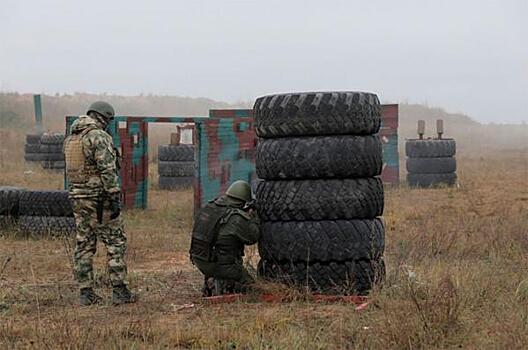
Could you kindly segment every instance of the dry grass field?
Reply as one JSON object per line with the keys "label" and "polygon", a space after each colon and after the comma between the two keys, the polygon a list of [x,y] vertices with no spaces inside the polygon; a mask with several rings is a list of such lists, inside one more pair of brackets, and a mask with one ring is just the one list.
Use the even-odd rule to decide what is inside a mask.
{"label": "dry grass field", "polygon": [[[274,349],[429,349],[434,348],[519,349],[528,347],[528,300],[515,296],[519,283],[528,278],[528,149],[458,156],[460,184],[458,188],[429,189],[389,188],[386,192],[386,247],[387,279],[381,288],[372,292],[370,305],[364,311],[356,311],[353,305],[342,303],[329,304],[309,302],[301,295],[261,282],[261,288],[293,293],[295,300],[285,303],[266,303],[251,301],[214,305],[206,304],[200,297],[201,277],[188,260],[189,234],[192,223],[192,193],[157,191],[152,180],[151,209],[144,211],[128,211],[125,216],[130,246],[128,256],[130,285],[140,296],[138,304],[113,307],[109,301],[111,291],[104,270],[105,255],[101,245],[97,255],[97,282],[107,301],[102,306],[78,307],[78,291],[72,281],[72,239],[30,238],[21,237],[13,230],[0,235],[0,348],[63,348],[80,349],[109,348]],[[60,188],[62,181],[60,174],[29,168],[22,162],[23,139],[18,135],[3,133],[0,148],[0,185],[17,185],[34,188]],[[255,249],[247,254],[255,260]]]}

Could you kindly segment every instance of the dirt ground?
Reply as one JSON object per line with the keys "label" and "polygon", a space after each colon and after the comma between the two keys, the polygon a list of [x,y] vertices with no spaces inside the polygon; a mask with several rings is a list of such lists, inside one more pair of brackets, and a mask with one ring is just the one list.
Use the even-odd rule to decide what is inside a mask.
{"label": "dirt ground", "polygon": [[[96,260],[98,289],[106,299],[101,306],[78,307],[78,292],[72,280],[72,239],[26,238],[11,230],[0,235],[0,348],[60,348],[83,349],[103,348],[282,349],[366,349],[468,348],[519,349],[528,347],[528,299],[519,298],[516,293],[519,283],[528,277],[528,151],[512,150],[507,152],[458,157],[460,186],[456,188],[429,189],[387,188],[385,209],[387,278],[382,287],[371,292],[371,304],[364,311],[356,311],[354,305],[343,303],[330,304],[309,302],[300,294],[289,303],[266,303],[254,301],[239,301],[229,304],[211,305],[200,299],[201,276],[188,261],[189,235],[192,222],[192,191],[169,192],[156,190],[153,180],[150,210],[125,212],[125,220],[129,243],[128,259],[130,286],[140,295],[139,303],[114,308],[110,303],[110,289],[104,268],[105,252],[100,245]],[[0,157],[0,185],[18,185],[35,188],[61,188],[61,174],[45,172],[37,168],[30,169],[20,161]],[[294,293],[281,287],[260,282],[264,290]],[[257,254],[254,248],[247,252],[253,265]]]}

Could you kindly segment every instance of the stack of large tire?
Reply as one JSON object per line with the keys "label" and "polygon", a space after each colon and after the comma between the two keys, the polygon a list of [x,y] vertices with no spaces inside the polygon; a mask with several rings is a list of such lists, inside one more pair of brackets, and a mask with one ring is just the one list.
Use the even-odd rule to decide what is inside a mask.
{"label": "stack of large tire", "polygon": [[46,133],[42,135],[40,142],[40,152],[42,159],[42,167],[45,169],[65,169],[65,160],[63,152],[63,145],[65,137],[63,134],[55,133]]}
{"label": "stack of large tire", "polygon": [[257,176],[265,181],[259,181],[256,195],[261,227],[259,274],[266,278],[308,288],[315,292],[347,294],[365,294],[384,276],[385,268],[383,260],[384,242],[384,226],[381,219],[384,203],[383,185],[379,177],[382,169],[382,144],[378,133],[381,121],[379,100],[375,94],[358,92],[322,92],[318,93],[295,93],[265,96],[257,99],[254,108],[257,135],[259,139],[256,158]]}
{"label": "stack of large tire", "polygon": [[20,193],[18,210],[20,230],[24,233],[30,235],[48,235],[53,236],[68,235],[75,232],[75,223],[72,206],[67,191],[31,191],[27,190]]}
{"label": "stack of large tire", "polygon": [[23,191],[26,191],[22,188],[9,186],[0,186],[0,229],[4,229],[12,226],[18,222],[19,212],[19,206],[20,196]]}
{"label": "stack of large tire", "polygon": [[24,159],[28,162],[41,162],[43,157],[41,154],[40,144],[41,142],[41,134],[26,134],[26,143],[24,148],[25,154]]}
{"label": "stack of large tire", "polygon": [[187,188],[192,186],[195,173],[195,149],[193,145],[185,144],[180,144],[178,145],[160,145],[158,148],[158,163],[159,185],[160,188],[170,190]]}
{"label": "stack of large tire", "polygon": [[406,141],[405,147],[407,156],[406,167],[408,172],[407,177],[407,182],[409,186],[418,187],[432,187],[440,185],[445,185],[450,186],[455,185],[457,180],[456,169],[456,160],[454,157],[456,153],[456,143],[454,139],[427,139],[423,140],[417,139],[411,139]]}

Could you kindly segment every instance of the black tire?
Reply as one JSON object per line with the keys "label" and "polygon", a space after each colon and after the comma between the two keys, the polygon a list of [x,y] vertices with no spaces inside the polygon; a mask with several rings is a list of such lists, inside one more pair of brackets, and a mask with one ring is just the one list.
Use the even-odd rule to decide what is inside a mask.
{"label": "black tire", "polygon": [[39,148],[39,152],[42,153],[63,153],[63,144],[41,144]]}
{"label": "black tire", "polygon": [[25,143],[24,150],[26,154],[31,153],[38,153],[42,152],[40,150],[41,145],[39,144],[26,144]]}
{"label": "black tire", "polygon": [[24,156],[25,161],[30,162],[40,162],[44,160],[45,156],[45,154],[39,153],[26,153]]}
{"label": "black tire", "polygon": [[169,190],[189,188],[192,187],[193,183],[193,178],[195,177],[170,177],[160,176],[159,179],[159,188],[165,190]]}
{"label": "black tire", "polygon": [[41,153],[42,155],[43,161],[64,161],[65,159],[65,157],[63,153]]}
{"label": "black tire", "polygon": [[302,221],[325,220],[356,219],[368,219],[381,216],[383,212],[384,198],[382,180],[377,178],[345,179],[319,180],[293,180],[265,181],[260,183],[257,189],[258,214],[263,221]]}
{"label": "black tire", "polygon": [[42,163],[42,167],[45,169],[56,169],[58,170],[65,169],[65,161],[43,161]]}
{"label": "black tire", "polygon": [[270,138],[309,135],[332,135],[339,134],[368,135],[378,133],[381,122],[381,108],[378,98],[375,94],[362,92],[311,92],[307,93],[294,93],[271,95],[258,98],[255,103],[253,110],[256,123],[256,135],[262,138]]}
{"label": "black tire", "polygon": [[452,173],[456,171],[456,159],[452,157],[443,157],[441,158],[407,158],[406,163],[406,168],[409,173],[418,174],[435,174]]}
{"label": "black tire", "polygon": [[306,137],[263,139],[259,140],[256,157],[256,166],[257,174],[260,178],[269,180],[282,179],[346,178],[369,177],[380,175],[382,168],[382,144],[379,135],[363,136],[337,135],[339,136]]}
{"label": "black tire", "polygon": [[67,191],[26,191],[21,193],[20,200],[20,216],[46,216],[69,217],[73,217],[73,211],[71,202]]}
{"label": "black tire", "polygon": [[30,235],[46,235],[53,236],[70,235],[74,234],[76,229],[75,220],[73,217],[61,217],[39,216],[21,216],[19,221],[20,229],[23,233]]}
{"label": "black tire", "polygon": [[42,135],[41,140],[40,139],[41,144],[52,145],[58,145],[56,144],[62,145],[64,141],[65,137],[65,135],[64,134],[56,133],[46,133]]}
{"label": "black tire", "polygon": [[409,186],[416,187],[432,187],[442,185],[452,186],[456,184],[457,178],[456,173],[445,173],[443,174],[407,174],[407,182]]}
{"label": "black tire", "polygon": [[260,227],[261,235],[258,247],[261,258],[265,260],[278,262],[319,261],[344,261],[366,259],[370,260],[382,257],[385,244],[384,226],[382,221],[378,218],[371,220],[353,220],[282,222],[263,222]]}
{"label": "black tire", "polygon": [[26,144],[40,144],[41,139],[42,135],[40,134],[27,134],[26,137]]}
{"label": "black tire", "polygon": [[304,286],[308,286],[312,291],[322,293],[349,294],[367,294],[372,288],[374,284],[382,281],[385,276],[385,266],[383,260],[357,260],[342,262],[316,262],[309,264],[305,262],[297,262],[279,263],[261,260],[258,269],[259,275],[265,278],[291,285]]}
{"label": "black tire", "polygon": [[406,140],[405,147],[407,157],[416,158],[425,158],[448,157],[453,157],[456,153],[456,143],[454,139],[443,139],[425,140],[409,139],[411,140]]}
{"label": "black tire", "polygon": [[165,161],[160,161],[158,164],[158,173],[160,176],[173,177],[189,177],[195,175],[195,161],[187,162]]}
{"label": "black tire", "polygon": [[0,216],[18,217],[19,213],[19,206],[21,194],[26,190],[20,187],[4,186],[0,186]]}
{"label": "black tire", "polygon": [[159,161],[195,161],[195,149],[193,145],[181,144],[179,145],[160,145],[158,148],[158,157]]}

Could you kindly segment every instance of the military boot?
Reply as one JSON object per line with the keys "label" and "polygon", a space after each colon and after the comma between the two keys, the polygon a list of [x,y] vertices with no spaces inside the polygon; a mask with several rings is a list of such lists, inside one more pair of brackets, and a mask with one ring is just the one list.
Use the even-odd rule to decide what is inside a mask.
{"label": "military boot", "polygon": [[112,301],[114,305],[119,305],[129,303],[135,303],[137,299],[136,295],[131,292],[125,284],[121,284],[123,285],[118,285],[113,287]]}
{"label": "military boot", "polygon": [[80,304],[83,306],[87,306],[96,304],[101,302],[102,298],[95,293],[93,289],[94,288],[88,287],[86,288],[82,288],[80,291]]}

